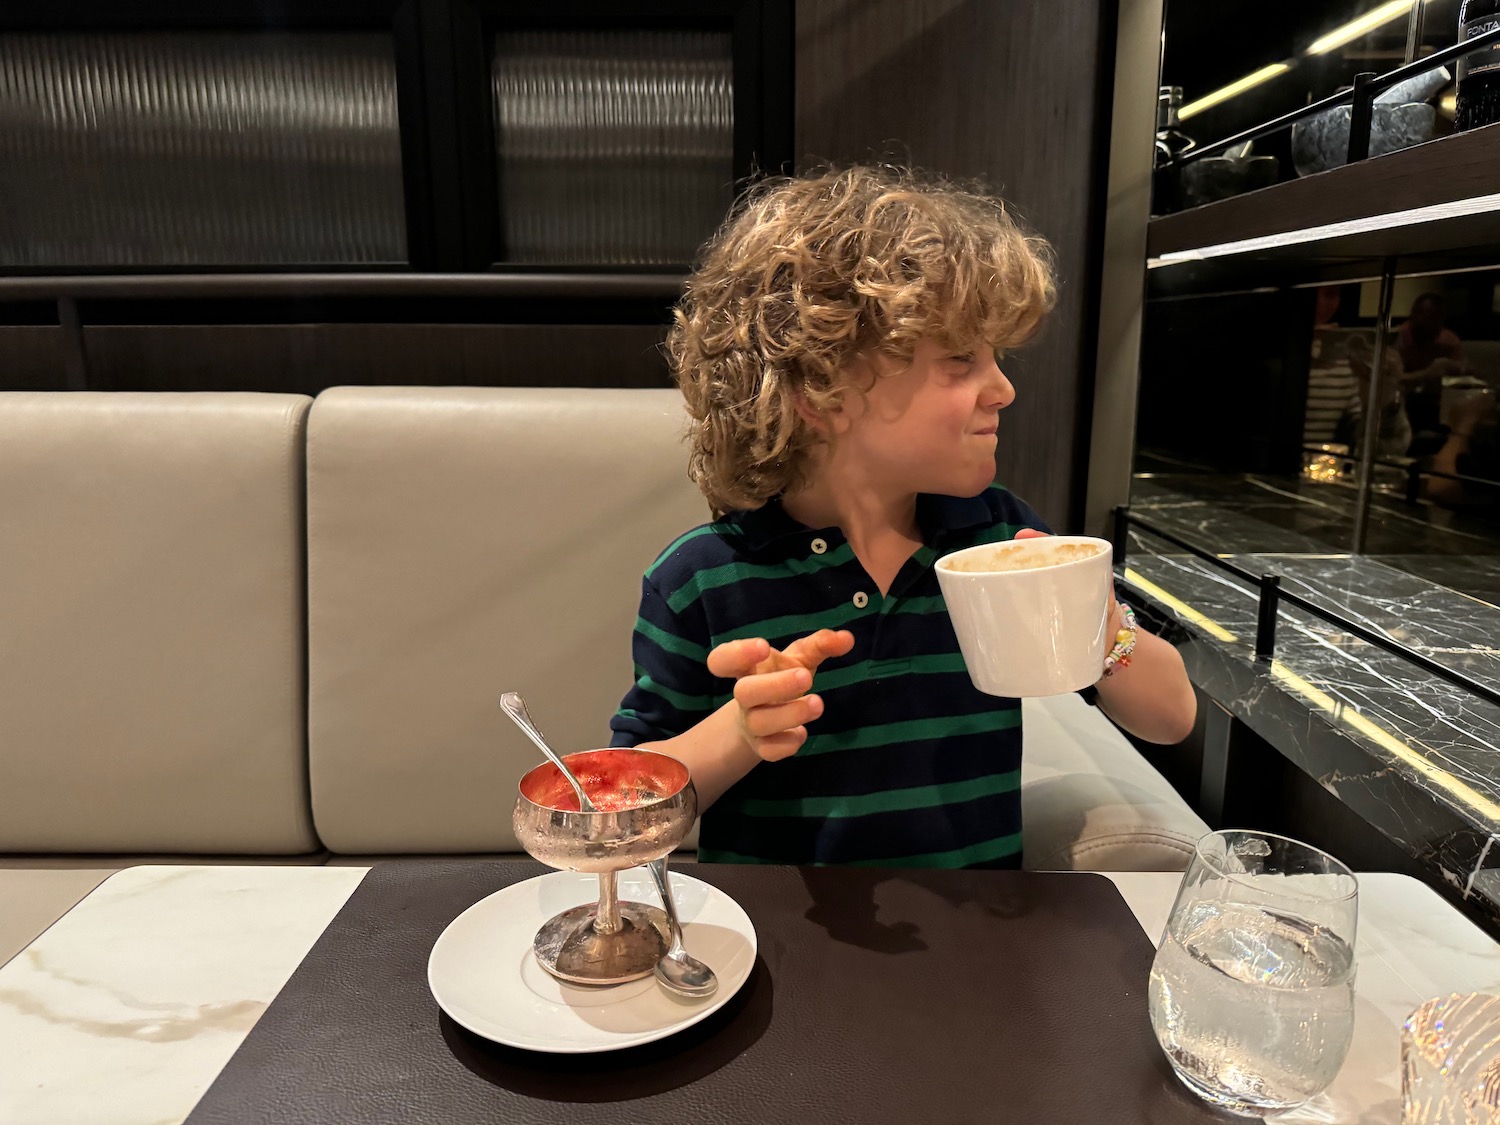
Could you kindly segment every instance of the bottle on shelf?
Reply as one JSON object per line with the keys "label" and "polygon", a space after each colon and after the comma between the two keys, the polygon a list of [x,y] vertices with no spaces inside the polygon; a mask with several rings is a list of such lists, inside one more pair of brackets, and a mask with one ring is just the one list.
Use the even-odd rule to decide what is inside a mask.
{"label": "bottle on shelf", "polygon": [[[1182,87],[1164,86],[1158,90],[1157,129],[1155,136],[1155,165],[1159,167],[1170,162],[1183,153],[1195,147],[1195,142],[1180,130],[1180,113],[1183,96]],[[1492,0],[1499,7],[1500,0]]]}
{"label": "bottle on shelf", "polygon": [[1163,86],[1159,88],[1157,111],[1157,127],[1155,136],[1153,201],[1152,213],[1163,214],[1181,210],[1182,198],[1179,170],[1171,166],[1176,158],[1194,148],[1196,143],[1180,129],[1180,112],[1183,96],[1182,87]]}
{"label": "bottle on shelf", "polygon": [[[1454,130],[1460,131],[1500,122],[1500,46],[1492,46],[1461,57],[1457,60],[1457,88]],[[1459,39],[1461,43],[1500,26],[1500,0],[1464,0],[1459,13]]]}

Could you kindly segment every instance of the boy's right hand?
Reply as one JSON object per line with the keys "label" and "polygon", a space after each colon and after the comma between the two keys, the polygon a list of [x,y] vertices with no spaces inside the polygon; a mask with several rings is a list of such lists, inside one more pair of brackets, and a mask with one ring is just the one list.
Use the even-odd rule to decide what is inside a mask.
{"label": "boy's right hand", "polygon": [[824,713],[821,697],[809,693],[816,668],[827,659],[847,654],[854,647],[853,633],[824,629],[797,640],[779,652],[761,638],[748,638],[719,645],[708,655],[708,668],[715,676],[736,679],[734,696],[738,711],[738,726],[742,736],[760,758],[772,762],[795,754],[807,738],[806,726]]}

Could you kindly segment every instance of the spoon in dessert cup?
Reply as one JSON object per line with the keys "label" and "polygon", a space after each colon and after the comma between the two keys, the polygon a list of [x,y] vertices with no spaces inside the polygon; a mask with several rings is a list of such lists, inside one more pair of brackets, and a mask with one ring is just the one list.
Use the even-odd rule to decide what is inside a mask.
{"label": "spoon in dessert cup", "polygon": [[552,750],[530,718],[523,699],[517,692],[507,692],[502,695],[500,701],[502,708],[511,719],[560,771],[575,791],[579,801],[580,813],[592,813],[598,811],[587,795],[581,783],[556,752]]}

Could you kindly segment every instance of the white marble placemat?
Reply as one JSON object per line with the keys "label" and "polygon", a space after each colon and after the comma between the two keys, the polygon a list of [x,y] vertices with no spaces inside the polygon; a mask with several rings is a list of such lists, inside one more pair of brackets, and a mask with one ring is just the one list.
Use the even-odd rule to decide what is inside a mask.
{"label": "white marble placemat", "polygon": [[0,970],[0,1121],[10,1125],[160,1125],[185,1118],[363,877],[367,868],[298,867],[142,866],[119,871]]}

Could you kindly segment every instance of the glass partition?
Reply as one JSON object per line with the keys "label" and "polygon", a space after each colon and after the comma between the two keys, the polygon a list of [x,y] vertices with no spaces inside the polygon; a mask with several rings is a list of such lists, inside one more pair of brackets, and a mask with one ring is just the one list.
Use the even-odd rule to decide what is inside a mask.
{"label": "glass partition", "polygon": [[[1370,520],[1363,552],[1394,567],[1500,606],[1500,437],[1496,404],[1500,383],[1500,315],[1496,314],[1500,269],[1395,279],[1393,295],[1393,330],[1387,338],[1387,363],[1380,384],[1381,428],[1370,472]],[[1361,367],[1361,333],[1345,339],[1345,361],[1359,382],[1368,369]],[[1360,299],[1365,309],[1373,307],[1375,284],[1361,286]],[[1359,410],[1361,400],[1353,400],[1348,409]]]}
{"label": "glass partition", "polygon": [[1380,281],[1148,301],[1145,322],[1132,511],[1220,553],[1364,557],[1491,604],[1500,605],[1500,279],[1499,268],[1393,278],[1389,328],[1379,331]]}

